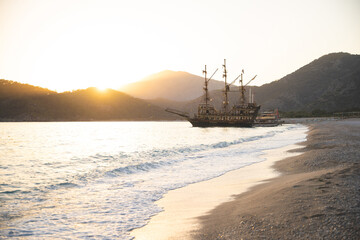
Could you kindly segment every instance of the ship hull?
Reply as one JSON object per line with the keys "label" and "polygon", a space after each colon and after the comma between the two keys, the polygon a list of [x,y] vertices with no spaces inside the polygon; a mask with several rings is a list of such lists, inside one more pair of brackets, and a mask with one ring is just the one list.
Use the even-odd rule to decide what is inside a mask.
{"label": "ship hull", "polygon": [[249,128],[253,126],[253,122],[245,121],[214,121],[198,119],[188,119],[188,120],[192,125],[194,127],[247,127]]}
{"label": "ship hull", "polygon": [[203,110],[208,110],[208,106],[199,105],[198,115],[196,115],[192,118],[187,116],[187,120],[191,123],[193,127],[244,127],[249,128],[253,127],[256,117],[260,107],[253,104],[252,105],[248,104],[249,105],[239,105],[235,106],[226,114],[216,112],[215,110],[210,108],[210,114]]}
{"label": "ship hull", "polygon": [[281,123],[254,123],[254,126],[259,127],[273,127],[281,125]]}

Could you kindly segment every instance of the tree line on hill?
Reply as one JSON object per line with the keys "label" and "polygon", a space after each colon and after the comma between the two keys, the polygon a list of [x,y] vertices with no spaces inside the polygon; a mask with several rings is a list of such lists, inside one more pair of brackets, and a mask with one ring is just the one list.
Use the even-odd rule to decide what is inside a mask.
{"label": "tree line on hill", "polygon": [[[260,86],[251,86],[251,90],[255,95],[255,100],[257,104],[261,105],[261,111],[267,111],[279,109],[283,117],[307,117],[332,116],[335,112],[355,111],[360,109],[360,55],[354,55],[347,53],[332,53],[321,57],[304,66],[292,73],[276,81]],[[201,94],[202,88],[198,87],[199,93],[198,98],[190,101],[181,102],[173,101],[177,99],[164,100],[164,96],[157,96],[160,98],[149,100],[153,103],[164,107],[168,106],[195,114],[197,110],[197,105],[205,99]],[[217,110],[222,108],[223,97],[222,86],[217,90],[210,91],[211,105],[212,103]],[[235,93],[231,92],[229,95],[230,106],[240,101],[239,92]],[[204,79],[198,78],[199,84],[203,84]],[[246,95],[250,92],[248,87],[246,87]],[[147,87],[152,83],[147,80]],[[153,87],[161,85],[157,82]],[[165,81],[171,81],[170,78]]]}
{"label": "tree line on hill", "polygon": [[[183,72],[164,71],[123,90],[130,89],[129,94],[109,89],[105,92],[100,92],[95,88],[91,88],[69,92],[59,93],[43,88],[11,81],[0,79],[0,121],[87,121],[136,120],[174,120],[182,118],[163,111],[168,107],[175,108],[192,114],[196,113],[198,104],[203,101],[202,90],[203,78]],[[334,112],[360,111],[360,55],[353,55],[346,53],[332,53],[319,58],[279,80],[257,87],[252,85],[251,89],[255,96],[256,102],[261,105],[261,111],[278,109],[283,117],[311,117],[332,116]],[[216,108],[220,109],[222,105],[223,95],[221,88],[222,83],[214,80],[211,88],[210,95]],[[229,93],[230,104],[236,103],[239,99],[238,93]],[[183,93],[185,99],[196,98],[192,100],[180,100]],[[141,95],[145,98],[153,97],[153,99],[142,99]],[[131,92],[138,97],[130,96]]]}
{"label": "tree line on hill", "polygon": [[0,120],[5,121],[95,121],[130,120],[172,120],[176,118],[159,107],[151,104],[143,100],[134,98],[124,93],[109,89],[105,92],[98,91],[95,87],[71,92],[58,93],[45,89],[15,82],[3,80],[0,80]]}

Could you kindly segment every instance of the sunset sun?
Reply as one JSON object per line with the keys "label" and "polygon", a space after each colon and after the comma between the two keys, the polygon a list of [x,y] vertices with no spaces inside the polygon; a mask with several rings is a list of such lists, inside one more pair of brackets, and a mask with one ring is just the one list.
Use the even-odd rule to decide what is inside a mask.
{"label": "sunset sun", "polygon": [[[138,81],[151,74],[165,70],[184,71],[200,76],[204,63],[211,67],[219,66],[224,58],[229,59],[229,78],[235,78],[243,68],[258,75],[257,80],[254,84],[259,85],[278,79],[289,72],[319,56],[335,51],[359,52],[360,33],[358,28],[359,16],[356,11],[359,7],[357,2],[349,0],[347,4],[342,4],[338,1],[327,2],[322,0],[311,3],[311,7],[298,1],[286,1],[278,0],[274,2],[261,0],[253,1],[165,1],[161,0],[149,1],[138,1],[56,0],[31,0],[17,1],[1,0],[0,5],[0,78],[24,82],[48,88],[59,92],[94,86],[102,88],[107,87],[116,89],[129,83]],[[221,79],[221,75],[214,78]],[[317,33],[320,28],[321,34]]]}

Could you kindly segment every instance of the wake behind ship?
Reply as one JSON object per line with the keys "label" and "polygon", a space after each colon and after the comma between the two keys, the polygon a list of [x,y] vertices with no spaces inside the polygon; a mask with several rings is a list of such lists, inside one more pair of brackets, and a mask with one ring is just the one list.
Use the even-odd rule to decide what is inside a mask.
{"label": "wake behind ship", "polygon": [[[198,112],[192,117],[187,113],[172,109],[166,109],[167,112],[179,115],[187,119],[191,123],[193,127],[252,127],[257,116],[260,106],[255,103],[253,99],[253,95],[250,93],[248,102],[245,99],[245,88],[250,82],[254,80],[256,76],[250,80],[247,84],[243,85],[243,77],[244,71],[233,81],[229,85],[227,82],[227,77],[226,60],[224,60],[223,69],[224,69],[223,76],[225,81],[223,106],[221,110],[217,110],[213,105],[208,102],[212,101],[209,97],[208,88],[208,83],[217,71],[218,68],[208,80],[207,75],[206,64],[203,72],[205,76],[204,83],[204,101],[198,105]],[[230,92],[230,87],[240,76],[239,97],[239,103],[234,105],[229,109],[228,93]]]}

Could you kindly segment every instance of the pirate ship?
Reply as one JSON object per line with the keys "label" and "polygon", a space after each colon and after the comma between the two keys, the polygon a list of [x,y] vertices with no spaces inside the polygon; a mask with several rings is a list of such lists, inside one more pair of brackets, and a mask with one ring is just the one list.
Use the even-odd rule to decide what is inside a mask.
{"label": "pirate ship", "polygon": [[[208,84],[212,77],[214,76],[218,69],[217,68],[210,78],[207,78],[207,72],[206,65],[203,71],[204,77],[204,90],[205,92],[203,102],[199,104],[197,113],[192,117],[187,113],[172,109],[166,109],[167,112],[179,115],[187,119],[191,123],[193,127],[252,127],[257,116],[260,106],[255,103],[251,94],[247,102],[245,98],[245,87],[256,78],[256,76],[250,80],[247,84],[243,85],[243,79],[244,69],[242,72],[237,78],[230,83],[227,82],[227,77],[226,60],[224,60],[223,68],[224,88],[224,99],[222,109],[218,110],[210,103],[211,101],[208,90]],[[232,107],[229,107],[228,93],[231,92],[230,86],[236,82],[240,78],[239,90],[237,90],[240,94],[238,103],[233,105]]]}

